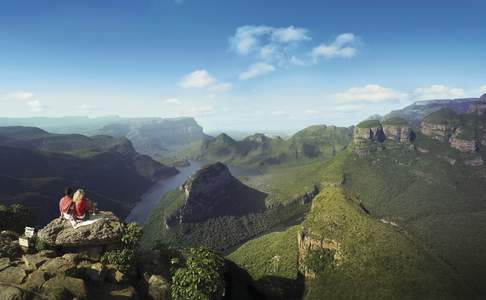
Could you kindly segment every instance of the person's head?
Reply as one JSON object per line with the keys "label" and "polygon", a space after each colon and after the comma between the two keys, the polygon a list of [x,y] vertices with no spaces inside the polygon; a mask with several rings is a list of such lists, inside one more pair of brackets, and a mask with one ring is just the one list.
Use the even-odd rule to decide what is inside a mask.
{"label": "person's head", "polygon": [[65,196],[68,196],[72,198],[73,196],[73,188],[71,187],[66,187],[65,190]]}
{"label": "person's head", "polygon": [[79,189],[74,193],[73,200],[74,202],[78,202],[82,200],[83,199],[85,194],[84,190],[80,189]]}

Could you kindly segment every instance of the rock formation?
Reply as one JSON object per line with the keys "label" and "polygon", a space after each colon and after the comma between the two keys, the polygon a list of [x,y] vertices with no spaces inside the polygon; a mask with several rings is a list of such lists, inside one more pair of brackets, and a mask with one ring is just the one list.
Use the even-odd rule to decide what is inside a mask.
{"label": "rock formation", "polygon": [[101,212],[106,220],[72,230],[56,219],[39,232],[38,237],[54,246],[49,250],[36,251],[35,249],[24,249],[18,252],[14,241],[18,240],[18,235],[13,232],[0,232],[0,244],[4,250],[8,247],[16,250],[0,252],[0,299],[42,300],[47,299],[59,300],[66,299],[133,299],[170,299],[170,275],[169,258],[159,251],[154,250],[138,252],[139,260],[128,269],[121,272],[116,266],[102,263],[98,254],[94,256],[83,250],[87,248],[108,247],[107,243],[112,243],[120,240],[124,225],[117,217],[108,212]]}
{"label": "rock formation", "polygon": [[468,138],[461,134],[461,128],[458,128],[455,133],[451,136],[449,140],[451,147],[456,149],[462,152],[467,152],[472,153],[477,151],[478,147],[478,143],[475,138],[476,137],[470,137]]}
{"label": "rock formation", "polygon": [[413,132],[411,127],[408,122],[404,119],[400,118],[391,118],[393,119],[388,119],[383,122],[383,130],[386,138],[393,140],[400,143],[409,143],[413,138]]}
{"label": "rock formation", "polygon": [[421,131],[424,135],[438,140],[443,142],[447,142],[457,128],[459,124],[459,118],[457,114],[453,111],[449,109],[442,109],[431,114],[424,118],[420,125]]}
{"label": "rock formation", "polygon": [[475,102],[469,106],[468,113],[476,114],[478,115],[482,115],[486,114],[486,94],[484,94]]}
{"label": "rock formation", "polygon": [[333,253],[334,265],[339,266],[342,260],[342,256],[339,243],[333,240],[326,239],[314,237],[304,229],[298,232],[297,238],[298,252],[298,262],[300,270],[306,278],[313,279],[317,276],[306,264],[305,258],[309,253],[309,251],[321,250],[320,249],[328,250]]}
{"label": "rock formation", "polygon": [[59,247],[70,247],[110,245],[120,243],[124,230],[124,226],[120,219],[110,212],[99,212],[97,216],[103,219],[92,224],[74,229],[70,222],[59,218],[55,219],[38,232],[38,236],[40,240],[49,245]]}
{"label": "rock formation", "polygon": [[187,180],[180,188],[185,194],[185,201],[183,206],[166,220],[169,226],[179,223],[191,223],[202,222],[212,218],[224,216],[240,216],[245,214],[258,212],[265,209],[264,199],[265,194],[251,188],[243,184],[239,180],[232,176],[227,166],[219,162],[207,166],[198,171]]}

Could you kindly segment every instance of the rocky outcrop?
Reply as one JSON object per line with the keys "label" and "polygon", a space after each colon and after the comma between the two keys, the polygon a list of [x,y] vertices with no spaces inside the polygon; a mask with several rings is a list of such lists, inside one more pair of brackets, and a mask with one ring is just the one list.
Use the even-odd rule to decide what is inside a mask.
{"label": "rocky outcrop", "polygon": [[124,226],[121,220],[112,213],[104,211],[98,213],[97,217],[102,218],[102,219],[90,225],[78,227],[79,228],[74,229],[70,222],[59,218],[55,219],[38,232],[38,238],[45,243],[52,246],[63,247],[97,246],[117,244],[120,243],[122,235],[124,231]]}
{"label": "rocky outcrop", "polygon": [[455,133],[449,140],[451,147],[456,149],[462,152],[467,152],[471,153],[476,152],[478,148],[478,144],[476,140],[473,138],[469,139],[461,138],[461,134]]}
{"label": "rocky outcrop", "polygon": [[316,276],[315,272],[312,271],[310,267],[306,265],[306,256],[309,255],[309,251],[313,251],[322,249],[330,251],[333,255],[334,265],[338,267],[341,263],[343,258],[340,250],[340,246],[338,242],[330,239],[327,239],[314,236],[308,232],[305,228],[298,232],[297,238],[298,250],[298,261],[299,269],[307,279],[314,279]]}
{"label": "rocky outcrop", "polygon": [[464,164],[468,166],[475,167],[479,167],[484,165],[484,161],[480,155],[475,155],[475,156],[467,158],[464,159]]}
{"label": "rocky outcrop", "polygon": [[394,118],[383,121],[383,130],[386,138],[393,140],[400,143],[408,143],[414,138],[414,134],[411,127],[408,122],[404,119],[398,118]]}
{"label": "rocky outcrop", "polygon": [[227,216],[238,216],[263,211],[265,207],[264,199],[266,194],[262,193],[243,184],[239,180],[232,176],[227,166],[219,162],[207,166],[199,170],[186,181],[179,189],[185,194],[184,205],[177,211],[166,219],[167,226],[171,226],[182,223],[193,223],[202,222],[212,218]]}
{"label": "rocky outcrop", "polygon": [[478,115],[485,115],[486,113],[486,94],[484,94],[475,102],[469,106],[468,113],[470,113]]}
{"label": "rocky outcrop", "polygon": [[372,152],[374,152],[382,148],[381,144],[385,139],[385,134],[382,127],[381,123],[377,120],[368,120],[360,123],[355,127],[354,132],[353,138],[354,148],[354,152],[361,156],[367,155]]}
{"label": "rocky outcrop", "polygon": [[423,119],[420,125],[421,132],[426,136],[430,137],[443,142],[447,142],[452,135],[456,130],[459,125],[459,117],[456,112],[450,109],[445,108],[432,113]]}

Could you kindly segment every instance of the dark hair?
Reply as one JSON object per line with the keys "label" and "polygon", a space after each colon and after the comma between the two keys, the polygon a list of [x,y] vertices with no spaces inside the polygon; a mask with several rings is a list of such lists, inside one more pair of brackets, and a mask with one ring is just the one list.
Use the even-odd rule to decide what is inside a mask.
{"label": "dark hair", "polygon": [[73,188],[71,187],[66,187],[65,190],[65,196],[71,196],[72,198],[73,192]]}

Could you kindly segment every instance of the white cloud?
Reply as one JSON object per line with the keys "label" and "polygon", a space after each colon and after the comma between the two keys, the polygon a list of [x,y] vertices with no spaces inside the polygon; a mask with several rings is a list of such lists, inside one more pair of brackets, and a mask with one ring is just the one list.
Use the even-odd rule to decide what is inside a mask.
{"label": "white cloud", "polygon": [[214,92],[226,92],[232,89],[232,83],[226,82],[228,83],[221,83],[215,84],[209,87],[208,88],[209,91]]}
{"label": "white cloud", "polygon": [[10,93],[3,96],[2,98],[8,99],[19,100],[27,100],[32,99],[34,98],[34,94],[32,92],[22,91],[18,91],[16,92]]}
{"label": "white cloud", "polygon": [[483,94],[486,93],[486,85],[482,85],[480,88],[480,92]]}
{"label": "white cloud", "polygon": [[93,113],[96,109],[97,108],[89,104],[81,104],[79,107],[81,114],[87,115]]}
{"label": "white cloud", "polygon": [[267,63],[261,62],[250,65],[248,69],[239,75],[239,79],[242,80],[246,80],[260,76],[270,73],[274,71],[275,71],[275,67],[272,65]]}
{"label": "white cloud", "polygon": [[414,92],[414,98],[418,100],[444,99],[464,97],[466,93],[465,93],[464,89],[460,88],[452,88],[446,85],[442,85],[436,84],[438,85],[432,85],[427,87],[423,87],[417,88]]}
{"label": "white cloud", "polygon": [[169,98],[163,101],[166,103],[171,104],[177,104],[175,105],[181,104],[181,101],[177,98]]}
{"label": "white cloud", "polygon": [[286,43],[303,41],[307,40],[311,40],[311,38],[308,34],[308,30],[304,28],[300,28],[292,26],[288,26],[290,27],[282,28],[273,28],[272,37],[273,40],[280,43]]}
{"label": "white cloud", "polygon": [[320,113],[320,111],[313,109],[307,109],[306,111],[305,109],[305,114],[312,115],[316,115]]}
{"label": "white cloud", "polygon": [[210,95],[209,93],[207,97],[210,99],[214,99],[218,96],[216,94],[212,93],[210,93]]}
{"label": "white cloud", "polygon": [[183,77],[180,82],[179,85],[184,88],[204,88],[209,86],[216,82],[215,78],[214,78],[205,70],[197,70]]}
{"label": "white cloud", "polygon": [[364,104],[342,104],[344,105],[339,105],[334,107],[333,110],[339,112],[343,112],[348,113],[361,111],[367,108],[366,107]]}
{"label": "white cloud", "polygon": [[312,49],[311,56],[316,60],[322,57],[326,59],[339,58],[351,58],[357,55],[358,51],[354,46],[357,40],[356,36],[352,33],[345,33],[338,36],[335,41],[330,44],[325,44],[323,43],[316,47]]}
{"label": "white cloud", "polygon": [[339,93],[335,94],[336,102],[340,103],[363,102],[374,103],[378,103],[395,100],[402,100],[406,99],[408,95],[399,91],[394,90],[390,88],[387,88],[377,84],[369,84],[364,86],[358,87],[353,87],[344,92]]}
{"label": "white cloud", "polygon": [[27,101],[27,105],[30,107],[31,111],[36,113],[40,113],[46,110],[47,108],[48,107],[44,105],[38,100],[29,100],[31,101]]}

